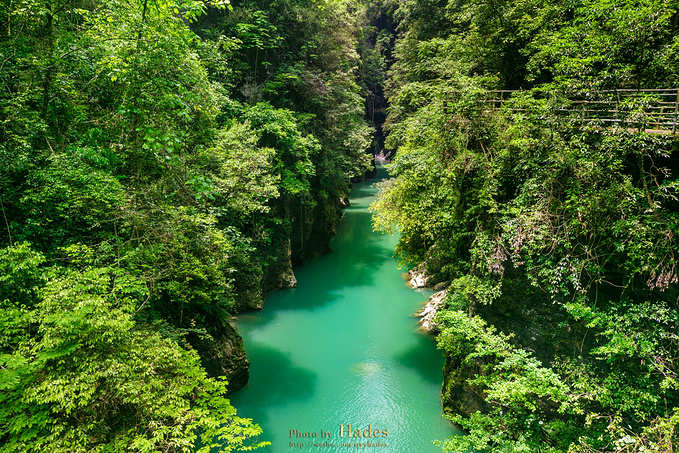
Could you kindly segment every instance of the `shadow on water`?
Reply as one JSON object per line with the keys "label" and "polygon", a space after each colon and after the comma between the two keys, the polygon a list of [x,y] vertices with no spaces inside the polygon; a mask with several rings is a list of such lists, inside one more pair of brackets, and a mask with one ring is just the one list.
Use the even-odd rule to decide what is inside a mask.
{"label": "shadow on water", "polygon": [[353,200],[370,197],[374,196],[376,192],[376,188],[372,187],[372,185],[380,181],[376,180],[370,180],[363,183],[359,186],[354,187],[351,192],[350,198]]}
{"label": "shadow on water", "polygon": [[[334,243],[337,247],[333,253],[309,260],[304,265],[293,268],[297,279],[305,283],[295,288],[268,293],[264,303],[265,310],[274,306],[296,311],[318,309],[334,302],[350,288],[375,286],[379,277],[374,272],[394,255],[391,247],[373,239],[381,233],[372,233],[365,238],[366,225],[370,222],[371,215],[366,212],[352,212],[346,223],[342,225],[342,236]],[[287,306],[286,300],[294,299],[294,306]]]}
{"label": "shadow on water", "polygon": [[362,181],[355,184],[351,191],[350,198],[353,200],[361,198],[375,196],[376,190],[373,186],[377,183],[390,178],[390,177],[387,171],[383,166],[378,164],[376,167],[376,171],[373,177],[367,177]]}
{"label": "shadow on water", "polygon": [[437,349],[435,340],[427,334],[422,332],[413,346],[404,352],[395,355],[395,360],[403,366],[413,370],[425,381],[439,386],[443,380],[443,373],[441,368],[434,365],[441,362],[441,352]]}
{"label": "shadow on water", "polygon": [[[296,288],[267,294],[263,311],[240,315],[237,324],[242,334],[251,364],[250,386],[231,395],[232,403],[241,416],[254,419],[265,430],[262,438],[273,443],[264,450],[279,453],[290,451],[290,427],[311,430],[348,423],[363,427],[380,425],[391,430],[388,448],[380,449],[381,453],[432,452],[431,439],[444,437],[453,431],[451,426],[441,421],[439,395],[442,377],[443,360],[431,337],[414,333],[416,320],[407,318],[425,298],[406,288],[393,256],[398,237],[372,232],[371,215],[367,207],[377,191],[371,184],[387,175],[380,167],[376,179],[357,183],[351,195],[352,205],[348,209],[332,245],[334,252],[309,260],[293,269],[300,285]],[[332,451],[355,451],[343,448]]]}
{"label": "shadow on water", "polygon": [[[381,244],[379,240],[375,242],[375,239],[380,237],[383,233],[372,231],[372,214],[363,210],[354,210],[346,216],[340,227],[342,230],[341,235],[336,236],[332,242],[333,247],[337,249],[341,256],[349,256],[353,259],[370,259],[369,253],[378,248],[383,250],[390,258],[394,251],[391,246],[387,244]],[[351,245],[347,249],[343,249],[344,244]],[[364,245],[370,249],[363,252]]]}
{"label": "shadow on water", "polygon": [[381,164],[377,163],[376,167],[376,171],[373,177],[371,178],[367,178],[366,181],[378,181],[389,178],[389,175],[387,169]]}
{"label": "shadow on water", "polygon": [[[267,409],[273,407],[292,402],[309,400],[315,393],[317,374],[308,369],[296,366],[292,363],[288,355],[276,349],[251,342],[248,346],[248,355],[252,363],[266,369],[252,374],[248,387],[230,395],[232,404],[240,406],[239,415],[254,419],[261,425],[266,425],[268,421]],[[247,400],[250,385],[257,390],[257,406],[241,404],[242,400]]]}

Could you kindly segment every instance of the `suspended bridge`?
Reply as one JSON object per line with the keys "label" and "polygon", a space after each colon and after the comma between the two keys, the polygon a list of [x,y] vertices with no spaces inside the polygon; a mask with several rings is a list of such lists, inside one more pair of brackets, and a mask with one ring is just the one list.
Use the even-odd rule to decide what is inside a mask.
{"label": "suspended bridge", "polygon": [[[570,96],[562,101],[554,111],[573,120],[595,123],[600,126],[616,127],[627,130],[631,129],[651,133],[679,136],[679,87],[669,89],[622,89],[590,92],[577,96]],[[513,111],[524,111],[528,109],[519,107],[511,100],[519,90],[495,90],[489,92],[489,97],[484,102],[493,110],[506,108]]]}

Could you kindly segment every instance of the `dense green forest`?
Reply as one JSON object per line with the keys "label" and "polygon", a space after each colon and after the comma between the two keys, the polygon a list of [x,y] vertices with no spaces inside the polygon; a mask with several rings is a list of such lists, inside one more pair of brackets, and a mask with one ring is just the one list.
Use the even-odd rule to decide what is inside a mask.
{"label": "dense green forest", "polygon": [[[234,313],[261,308],[266,292],[296,285],[292,266],[327,251],[353,180],[370,171],[374,153],[395,156],[373,208],[375,228],[401,233],[397,256],[447,294],[435,320],[438,345],[446,357],[442,395],[446,413],[470,434],[447,440],[443,451],[542,452],[675,451],[679,434],[679,270],[678,140],[645,131],[643,111],[656,100],[653,93],[621,100],[614,124],[583,118],[573,106],[576,100],[597,101],[616,90],[679,88],[679,0],[582,0],[270,0],[2,0],[0,12],[0,452],[155,451],[228,451],[259,447],[257,423],[237,416],[226,395],[248,382],[248,362],[239,336],[229,322]],[[491,101],[504,89],[520,90],[500,105]]]}
{"label": "dense green forest", "polygon": [[[614,124],[581,116],[575,100],[599,101],[603,94],[622,90],[675,88],[679,86],[679,3],[675,1],[578,0],[559,2],[537,0],[399,1],[393,15],[399,29],[385,90],[389,101],[387,148],[398,149],[391,170],[396,177],[385,183],[375,207],[375,225],[382,230],[401,229],[399,256],[422,273],[430,285],[447,286],[446,299],[435,320],[438,344],[447,357],[443,393],[445,409],[470,435],[448,440],[445,451],[540,452],[677,451],[679,412],[679,288],[677,281],[679,250],[679,169],[677,140],[645,131],[643,110],[654,101],[654,93],[620,100]],[[499,98],[501,89],[521,89],[499,108],[488,100]]]}
{"label": "dense green forest", "polygon": [[211,451],[213,445],[230,452],[261,431],[248,420],[238,418],[225,395],[247,382],[248,365],[240,338],[228,321],[235,311],[261,307],[265,292],[296,284],[291,265],[326,251],[353,177],[361,175],[371,166],[372,129],[366,121],[358,76],[360,27],[354,13],[360,7],[350,1],[279,3],[262,2],[190,1],[9,0],[2,3],[0,14],[0,206],[2,214],[0,241],[0,348],[0,451]]}

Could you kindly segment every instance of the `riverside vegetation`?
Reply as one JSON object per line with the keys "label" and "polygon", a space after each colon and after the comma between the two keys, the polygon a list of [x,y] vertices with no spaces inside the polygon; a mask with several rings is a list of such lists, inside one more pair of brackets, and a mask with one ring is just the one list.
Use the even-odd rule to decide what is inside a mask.
{"label": "riverside vegetation", "polygon": [[[470,435],[452,438],[443,445],[444,451],[540,452],[677,451],[679,411],[679,336],[677,266],[679,255],[679,188],[676,138],[646,133],[641,114],[653,95],[621,102],[615,124],[583,119],[569,107],[575,99],[595,101],[605,90],[679,87],[679,3],[675,1],[576,0],[567,2],[486,0],[401,2],[394,13],[400,29],[386,90],[390,102],[387,147],[399,149],[390,168],[396,178],[384,183],[375,207],[375,226],[384,230],[401,229],[398,252],[404,261],[417,266],[431,285],[441,283],[448,288],[444,305],[435,319],[438,343],[447,358],[442,397],[448,412]],[[493,109],[487,101],[497,89],[521,89],[500,109]]]}
{"label": "riverside vegetation", "polygon": [[0,452],[188,451],[226,451],[257,446],[258,425],[237,416],[225,395],[247,382],[247,363],[241,339],[229,323],[231,312],[261,306],[264,292],[295,284],[290,264],[326,251],[351,179],[369,169],[372,130],[365,120],[360,89],[353,78],[359,59],[354,47],[359,32],[351,1],[280,3],[243,1],[232,7],[227,1],[9,0],[0,5],[0,205],[2,224],[0,259]]}
{"label": "riverside vegetation", "polygon": [[[231,313],[261,307],[265,292],[295,285],[292,264],[326,251],[352,179],[370,168],[369,149],[398,151],[374,207],[376,228],[402,232],[397,254],[448,292],[435,321],[439,345],[446,357],[442,398],[448,414],[470,434],[449,439],[441,448],[448,451],[539,452],[674,451],[678,437],[678,260],[677,142],[639,129],[639,114],[651,99],[637,98],[623,102],[615,128],[579,117],[567,108],[574,98],[594,99],[600,91],[624,88],[671,88],[679,86],[679,1],[421,0],[241,0],[176,0],[5,0],[0,7],[0,323],[0,451],[227,451],[258,447],[259,426],[237,416],[226,395],[247,382],[247,362],[240,338],[229,322]],[[489,89],[523,89],[499,110],[488,108]]]}

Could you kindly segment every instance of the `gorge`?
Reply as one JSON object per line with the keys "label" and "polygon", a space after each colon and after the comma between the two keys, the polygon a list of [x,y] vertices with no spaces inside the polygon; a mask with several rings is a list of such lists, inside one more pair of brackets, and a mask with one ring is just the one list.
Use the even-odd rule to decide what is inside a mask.
{"label": "gorge", "polygon": [[[328,450],[333,438],[413,450],[575,453],[677,451],[679,443],[679,90],[679,0],[74,0],[6,0],[0,4],[0,453],[172,452],[207,453],[286,445],[294,449],[317,437]],[[412,314],[421,308],[426,294],[406,289],[396,266],[417,270],[417,284],[432,287],[438,295],[426,308],[428,336],[417,332]],[[390,157],[389,177],[371,188],[361,181],[376,157]],[[456,437],[442,412],[466,433]],[[247,344],[232,325],[236,315]]]}
{"label": "gorge", "polygon": [[[355,185],[350,195],[351,206],[347,208],[332,244],[333,251],[295,268],[298,285],[295,289],[280,290],[267,296],[263,311],[239,314],[236,326],[243,338],[250,362],[250,380],[248,386],[231,394],[230,399],[240,415],[257,420],[264,432],[260,439],[270,441],[269,452],[287,452],[292,444],[300,442],[309,450],[309,445],[325,441],[331,446],[320,451],[348,451],[357,447],[338,447],[341,441],[352,443],[370,441],[385,444],[372,451],[391,452],[430,452],[441,451],[433,443],[457,432],[449,421],[443,417],[440,398],[443,358],[432,337],[418,330],[414,313],[420,310],[430,292],[409,289],[392,255],[396,237],[373,232],[368,207],[377,190],[372,184],[377,180],[368,179]],[[377,179],[385,177],[385,169],[379,168]]]}

